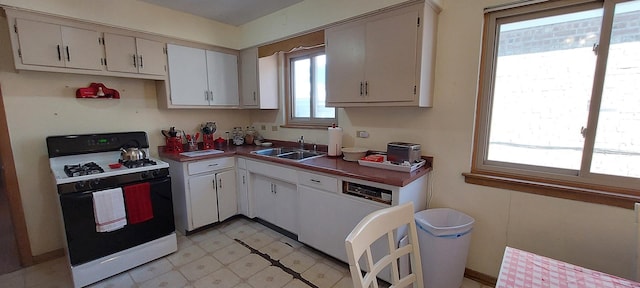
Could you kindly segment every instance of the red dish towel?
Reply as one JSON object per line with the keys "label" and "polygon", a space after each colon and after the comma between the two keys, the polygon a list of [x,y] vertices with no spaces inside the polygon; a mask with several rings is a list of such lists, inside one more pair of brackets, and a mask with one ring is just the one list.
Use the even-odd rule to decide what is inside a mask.
{"label": "red dish towel", "polygon": [[127,219],[129,224],[135,224],[149,220],[153,218],[153,210],[150,195],[150,183],[147,182],[143,183],[123,187],[125,199],[125,203],[127,214]]}

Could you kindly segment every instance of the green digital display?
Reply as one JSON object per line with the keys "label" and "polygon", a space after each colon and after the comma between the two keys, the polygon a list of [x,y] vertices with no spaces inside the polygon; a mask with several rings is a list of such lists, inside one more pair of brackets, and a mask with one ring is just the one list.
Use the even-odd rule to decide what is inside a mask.
{"label": "green digital display", "polygon": [[104,144],[108,142],[108,140],[106,139],[98,139],[98,143],[100,144]]}

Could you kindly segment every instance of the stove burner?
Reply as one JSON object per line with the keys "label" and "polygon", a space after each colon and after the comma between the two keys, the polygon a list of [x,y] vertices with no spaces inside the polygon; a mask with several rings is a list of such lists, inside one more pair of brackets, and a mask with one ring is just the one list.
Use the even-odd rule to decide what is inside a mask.
{"label": "stove burner", "polygon": [[148,166],[152,166],[158,164],[154,161],[146,158],[145,159],[135,160],[124,160],[120,159],[119,162],[123,165],[128,168],[135,168]]}
{"label": "stove burner", "polygon": [[70,165],[66,165],[64,166],[64,170],[67,176],[72,177],[89,175],[103,173],[104,171],[99,165],[94,162],[89,162],[84,164]]}

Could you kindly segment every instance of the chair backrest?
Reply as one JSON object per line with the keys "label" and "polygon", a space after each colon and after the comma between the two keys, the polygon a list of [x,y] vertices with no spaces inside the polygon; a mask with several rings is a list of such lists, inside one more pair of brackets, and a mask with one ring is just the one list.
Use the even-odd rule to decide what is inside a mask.
{"label": "chair backrest", "polygon": [[[375,211],[363,218],[347,237],[345,242],[351,275],[354,287],[378,287],[377,275],[387,267],[391,267],[391,287],[407,287],[412,284],[416,287],[423,288],[423,279],[417,233],[414,215],[413,203],[412,202]],[[390,253],[382,257],[374,263],[373,257],[370,246],[377,240],[386,235]],[[398,267],[398,260],[406,254],[410,257],[411,273],[401,278]],[[408,241],[407,245],[399,247],[394,230],[407,225]],[[368,271],[364,276],[359,262],[363,255]]]}

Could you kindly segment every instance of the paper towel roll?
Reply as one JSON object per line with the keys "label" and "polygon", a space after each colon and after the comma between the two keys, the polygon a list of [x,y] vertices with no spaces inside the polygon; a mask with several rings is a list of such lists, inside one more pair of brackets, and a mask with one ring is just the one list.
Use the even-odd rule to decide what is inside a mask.
{"label": "paper towel roll", "polygon": [[343,132],[341,127],[329,127],[328,130],[328,155],[331,156],[340,156],[342,153],[341,149],[342,147],[342,138]]}

